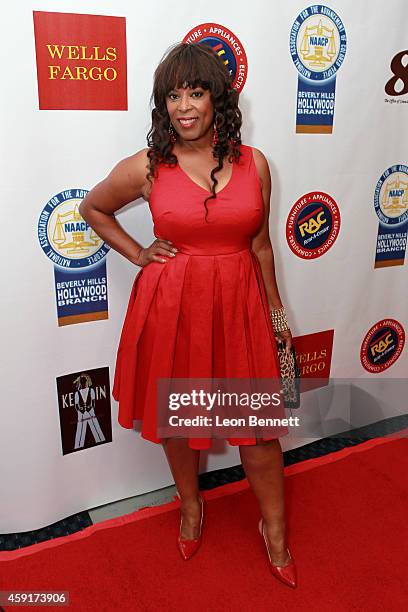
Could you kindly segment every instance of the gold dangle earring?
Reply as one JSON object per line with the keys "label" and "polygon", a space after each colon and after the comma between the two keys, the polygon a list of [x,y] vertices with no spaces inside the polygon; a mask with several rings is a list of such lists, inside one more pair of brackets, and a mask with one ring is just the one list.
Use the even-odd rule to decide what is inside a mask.
{"label": "gold dangle earring", "polygon": [[213,146],[216,146],[218,143],[219,139],[218,130],[215,122],[214,121],[213,132]]}
{"label": "gold dangle earring", "polygon": [[170,122],[169,126],[168,131],[170,135],[170,140],[173,145],[176,141],[176,137],[174,129],[172,123]]}

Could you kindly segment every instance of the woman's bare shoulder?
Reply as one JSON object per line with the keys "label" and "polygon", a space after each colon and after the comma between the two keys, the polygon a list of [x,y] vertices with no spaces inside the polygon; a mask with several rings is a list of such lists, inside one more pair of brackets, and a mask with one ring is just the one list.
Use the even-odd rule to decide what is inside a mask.
{"label": "woman's bare shoulder", "polygon": [[148,179],[146,178],[149,168],[149,159],[147,153],[149,149],[146,147],[123,159],[115,166],[114,171],[118,178],[119,179],[125,180],[132,184],[137,193],[146,200],[147,191],[150,185]]}
{"label": "woman's bare shoulder", "polygon": [[149,164],[149,159],[147,153],[149,149],[148,148],[144,148],[131,155],[123,159],[118,165],[124,171],[131,173],[132,177],[138,181],[139,183],[143,182],[143,178],[146,174]]}
{"label": "woman's bare shoulder", "polygon": [[255,161],[261,163],[259,164],[266,163],[267,163],[267,159],[264,153],[258,148],[251,146],[252,152],[253,150],[254,159]]}
{"label": "woman's bare shoulder", "polygon": [[268,161],[264,153],[259,149],[255,147],[251,147],[253,152],[254,162],[259,176],[263,185],[270,184],[271,179],[269,166]]}

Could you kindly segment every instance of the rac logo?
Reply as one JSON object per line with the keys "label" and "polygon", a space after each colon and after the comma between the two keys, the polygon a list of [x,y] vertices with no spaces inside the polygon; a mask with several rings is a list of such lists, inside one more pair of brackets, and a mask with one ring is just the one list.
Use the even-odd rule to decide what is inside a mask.
{"label": "rac logo", "polygon": [[303,238],[306,234],[311,235],[320,229],[323,225],[327,223],[324,213],[323,209],[321,208],[299,221],[299,230]]}
{"label": "rac logo", "polygon": [[373,357],[377,354],[382,354],[389,346],[393,344],[393,339],[391,333],[389,332],[383,336],[375,342],[370,345],[370,350],[371,354]]}

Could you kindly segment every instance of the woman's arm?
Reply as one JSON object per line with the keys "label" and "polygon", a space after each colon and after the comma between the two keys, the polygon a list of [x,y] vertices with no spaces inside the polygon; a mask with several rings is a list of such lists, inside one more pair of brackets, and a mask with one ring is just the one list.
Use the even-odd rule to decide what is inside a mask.
{"label": "woman's arm", "polygon": [[276,280],[273,251],[269,233],[269,220],[270,208],[271,186],[271,178],[268,163],[264,155],[260,150],[253,148],[256,167],[262,184],[262,196],[264,204],[264,217],[262,225],[259,231],[253,238],[251,247],[257,256],[260,262],[269,305],[270,309],[279,309],[282,305]]}
{"label": "woman's arm", "polygon": [[82,201],[79,208],[80,214],[102,239],[123,256],[135,264],[142,248],[119,224],[115,217],[114,213],[130,202],[142,196],[146,180],[147,148],[124,159],[117,164],[104,180],[97,184],[85,197]]}
{"label": "woman's arm", "polygon": [[123,229],[113,214],[127,204],[147,194],[150,184],[146,178],[148,162],[147,149],[143,149],[135,154],[119,162],[104,180],[97,184],[86,196],[80,204],[79,211],[84,219],[106,243],[136,265],[143,266],[153,261],[164,263],[168,261],[159,255],[173,255],[172,242],[158,239],[145,249],[139,244]]}
{"label": "woman's arm", "polygon": [[[260,150],[253,148],[255,164],[261,181],[262,196],[264,205],[264,217],[262,225],[257,234],[253,237],[251,247],[259,260],[266,290],[267,297],[270,310],[280,309],[283,306],[280,297],[275,274],[274,256],[269,232],[270,196],[271,198],[271,177],[268,163],[264,155]],[[286,350],[289,351],[292,345],[292,337],[290,329],[280,332],[276,332],[277,337],[285,342]]]}
{"label": "woman's arm", "polygon": [[114,213],[130,202],[134,201],[143,195],[143,190],[146,180],[146,148],[119,162],[105,179],[92,188],[80,204],[79,211],[84,220],[93,228],[99,237],[132,262],[135,263],[142,248],[120,225],[115,218]]}

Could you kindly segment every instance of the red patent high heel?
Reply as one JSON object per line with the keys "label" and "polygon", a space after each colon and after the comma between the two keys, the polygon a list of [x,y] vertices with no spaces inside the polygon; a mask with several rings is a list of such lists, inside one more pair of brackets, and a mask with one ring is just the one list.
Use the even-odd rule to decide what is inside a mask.
{"label": "red patent high heel", "polygon": [[295,564],[293,559],[288,548],[287,547],[287,552],[290,558],[289,563],[284,566],[278,566],[273,563],[271,557],[267,538],[265,533],[264,526],[264,522],[262,518],[261,518],[258,526],[260,534],[262,535],[265,543],[268,555],[269,561],[269,565],[272,575],[288,586],[292,588],[297,588],[297,573]]}
{"label": "red patent high heel", "polygon": [[[190,559],[196,552],[200,546],[202,541],[202,528],[204,512],[204,502],[203,497],[199,496],[201,507],[200,531],[198,537],[193,539],[181,538],[182,516],[180,519],[180,527],[178,539],[178,547],[180,552],[183,559],[186,560]],[[180,498],[180,496],[177,491],[178,498]]]}

